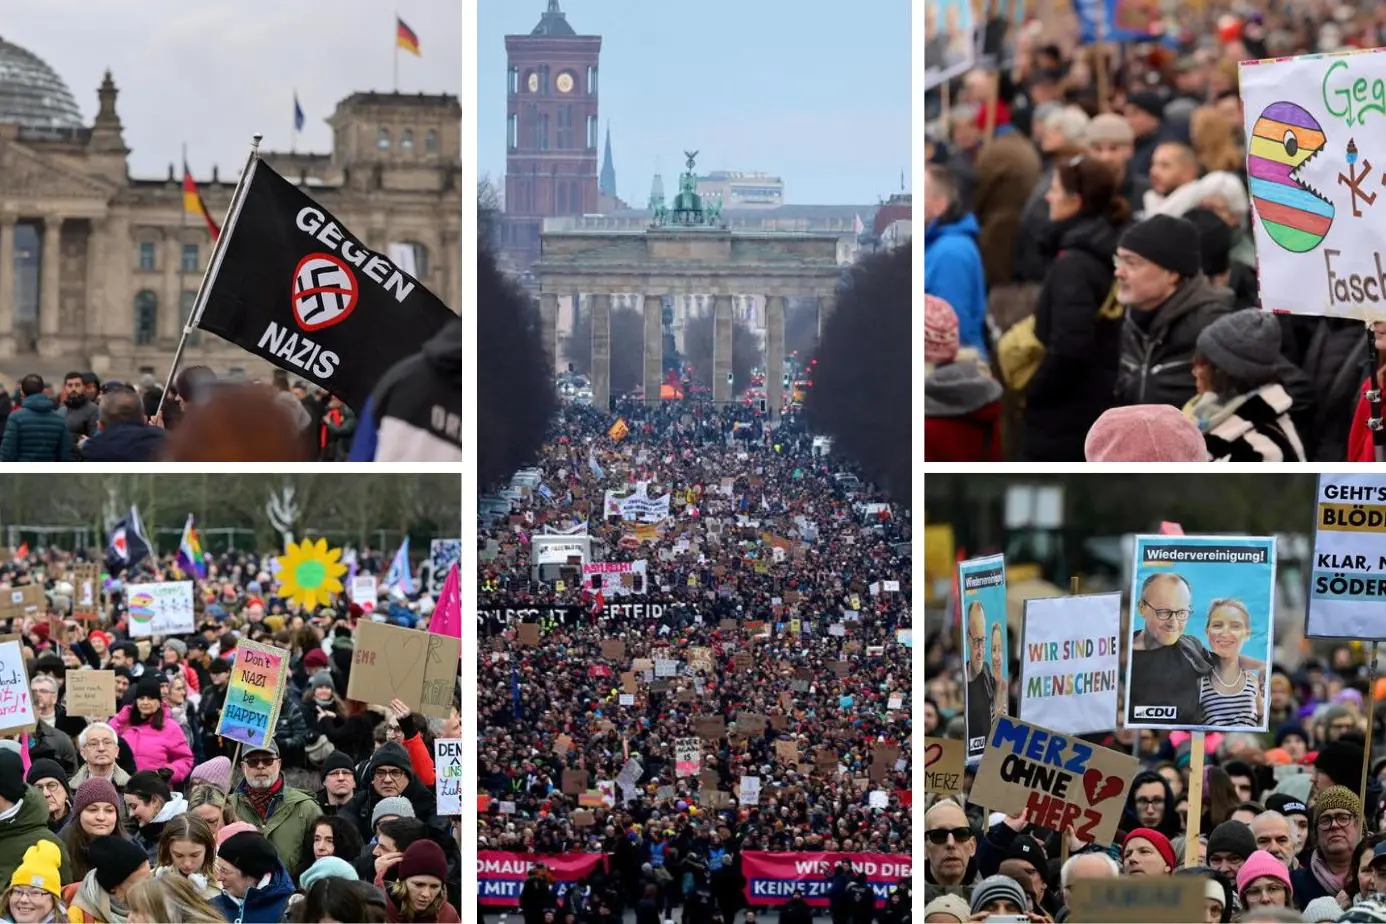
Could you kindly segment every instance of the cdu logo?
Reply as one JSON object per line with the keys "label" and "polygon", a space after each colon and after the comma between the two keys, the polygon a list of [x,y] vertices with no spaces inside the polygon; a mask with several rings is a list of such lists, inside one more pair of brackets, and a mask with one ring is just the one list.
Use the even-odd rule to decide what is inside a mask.
{"label": "cdu logo", "polygon": [[324,252],[306,255],[299,263],[294,273],[293,302],[295,319],[303,331],[310,332],[326,328],[345,320],[355,307],[359,296],[359,286],[347,263],[339,257]]}

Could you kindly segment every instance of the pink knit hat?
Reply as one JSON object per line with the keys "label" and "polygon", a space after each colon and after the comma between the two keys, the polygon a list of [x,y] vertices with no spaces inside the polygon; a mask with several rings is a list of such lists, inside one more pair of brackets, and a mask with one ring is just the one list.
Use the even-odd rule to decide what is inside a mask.
{"label": "pink knit hat", "polygon": [[1171,405],[1135,405],[1109,409],[1101,415],[1089,430],[1085,443],[1085,454],[1087,462],[1207,462],[1208,454],[1203,436],[1197,425]]}
{"label": "pink knit hat", "polygon": [[942,298],[926,294],[925,299],[924,328],[925,338],[925,359],[927,363],[944,364],[953,362],[959,350],[959,322],[956,313],[950,304]]}
{"label": "pink knit hat", "polygon": [[241,821],[237,821],[225,825],[217,832],[216,839],[216,844],[218,848],[229,838],[234,835],[243,832],[258,832],[259,830],[256,826],[248,822]]}
{"label": "pink knit hat", "polygon": [[222,756],[217,756],[194,767],[188,779],[189,787],[193,782],[204,781],[214,786],[224,793],[229,792],[232,773],[232,768],[229,758]]}
{"label": "pink knit hat", "polygon": [[1293,903],[1293,893],[1290,875],[1285,865],[1272,854],[1264,850],[1256,850],[1248,858],[1237,873],[1236,880],[1238,896],[1242,896],[1246,890],[1256,879],[1269,877],[1277,880],[1284,884],[1288,892],[1287,901]]}

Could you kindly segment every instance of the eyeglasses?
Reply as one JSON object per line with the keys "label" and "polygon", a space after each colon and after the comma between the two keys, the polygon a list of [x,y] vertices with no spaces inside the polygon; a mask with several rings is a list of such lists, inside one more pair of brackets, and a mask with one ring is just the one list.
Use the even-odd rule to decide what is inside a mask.
{"label": "eyeglasses", "polygon": [[945,845],[951,835],[957,843],[964,843],[970,841],[974,835],[971,827],[964,827],[944,828],[936,829],[926,832],[926,838],[935,845]]}
{"label": "eyeglasses", "polygon": [[1349,826],[1357,820],[1356,816],[1350,813],[1344,812],[1335,812],[1320,816],[1317,821],[1317,827],[1321,830],[1329,830],[1335,827],[1340,827],[1345,828]]}
{"label": "eyeglasses", "polygon": [[983,646],[986,640],[985,636],[968,636],[969,643],[975,648],[979,648]]}
{"label": "eyeglasses", "polygon": [[1135,801],[1136,806],[1143,808],[1163,807],[1166,801],[1163,797],[1138,797]]}
{"label": "eyeglasses", "polygon": [[101,750],[109,748],[115,748],[117,745],[115,740],[107,739],[89,739],[84,747],[89,747],[94,749]]}
{"label": "eyeglasses", "polygon": [[382,767],[377,769],[374,773],[374,778],[378,780],[383,780],[401,778],[406,776],[405,772],[399,769]]}
{"label": "eyeglasses", "polygon": [[1163,622],[1174,622],[1185,623],[1191,614],[1191,609],[1167,609],[1155,607],[1142,597],[1140,604],[1150,610],[1154,619]]}
{"label": "eyeglasses", "polygon": [[261,757],[248,757],[243,759],[243,763],[247,766],[253,768],[266,768],[271,766],[279,759],[271,756]]}
{"label": "eyeglasses", "polygon": [[1249,899],[1272,899],[1285,896],[1288,888],[1282,883],[1272,882],[1246,889],[1242,896]]}
{"label": "eyeglasses", "polygon": [[12,887],[11,892],[12,898],[19,898],[28,901],[36,901],[41,900],[44,895],[47,894],[44,890],[25,887]]}

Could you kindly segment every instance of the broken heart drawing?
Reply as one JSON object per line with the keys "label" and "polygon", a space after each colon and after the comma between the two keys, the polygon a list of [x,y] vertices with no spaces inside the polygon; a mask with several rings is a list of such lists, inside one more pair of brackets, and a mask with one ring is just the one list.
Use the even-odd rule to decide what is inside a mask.
{"label": "broken heart drawing", "polygon": [[1090,767],[1083,775],[1083,788],[1091,805],[1096,805],[1119,794],[1123,788],[1123,780],[1117,775],[1104,777],[1102,771]]}

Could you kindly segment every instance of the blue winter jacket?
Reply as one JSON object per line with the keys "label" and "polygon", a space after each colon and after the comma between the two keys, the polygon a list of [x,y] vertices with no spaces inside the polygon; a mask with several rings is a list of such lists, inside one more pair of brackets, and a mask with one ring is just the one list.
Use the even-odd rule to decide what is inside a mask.
{"label": "blue winter jacket", "polygon": [[983,264],[978,246],[979,226],[970,212],[950,222],[941,217],[928,224],[925,229],[924,278],[925,293],[947,301],[958,316],[960,346],[977,349],[983,357],[987,357],[985,326],[987,296]]}
{"label": "blue winter jacket", "polygon": [[238,903],[224,892],[215,897],[211,903],[232,924],[279,924],[289,900],[295,891],[293,882],[281,862],[268,883],[262,888],[252,888],[247,892],[243,903]]}

